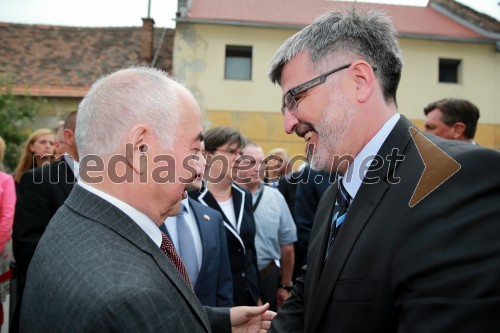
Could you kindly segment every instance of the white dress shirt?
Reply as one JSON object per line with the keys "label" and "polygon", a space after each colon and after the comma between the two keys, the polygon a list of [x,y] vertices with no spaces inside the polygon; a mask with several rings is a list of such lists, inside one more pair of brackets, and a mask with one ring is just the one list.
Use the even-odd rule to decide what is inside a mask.
{"label": "white dress shirt", "polygon": [[121,210],[135,222],[156,244],[159,248],[162,241],[162,237],[161,232],[159,228],[153,220],[135,208],[124,202],[102,191],[97,189],[86,183],[80,180],[75,186],[80,186],[92,193],[107,201]]}
{"label": "white dress shirt", "polygon": [[[181,202],[185,209],[182,214],[184,219],[188,226],[192,234],[194,242],[194,247],[196,254],[198,266],[198,269],[201,269],[202,260],[203,256],[202,245],[200,233],[194,215],[191,208],[189,204],[188,198],[184,198]],[[176,220],[176,216],[171,216],[166,219],[165,222],[166,227],[169,233],[170,238],[176,249],[179,249],[179,245],[177,233]]]}
{"label": "white dress shirt", "polygon": [[[353,163],[351,163],[344,177],[340,178],[344,186],[350,196],[352,201],[357,193],[362,184],[364,178],[374,158],[400,118],[400,114],[396,113],[389,119],[386,122],[382,127],[363,148],[354,159]],[[389,163],[384,158],[384,163]]]}

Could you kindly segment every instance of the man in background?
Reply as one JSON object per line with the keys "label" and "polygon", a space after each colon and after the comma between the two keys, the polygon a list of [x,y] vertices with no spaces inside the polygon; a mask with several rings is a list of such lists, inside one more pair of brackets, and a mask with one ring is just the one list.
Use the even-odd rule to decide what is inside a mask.
{"label": "man in background", "polygon": [[296,229],[291,213],[283,196],[277,189],[264,185],[264,172],[266,164],[262,147],[249,140],[243,150],[242,160],[239,164],[238,177],[237,182],[252,193],[252,199],[256,229],[255,245],[257,253],[257,259],[260,277],[260,288],[263,302],[269,302],[271,309],[276,310],[290,295],[292,284],[292,276],[294,264],[294,247],[293,243],[297,240]]}
{"label": "man in background", "polygon": [[58,149],[57,161],[51,163],[35,169],[31,169],[24,173],[19,184],[13,229],[13,250],[16,263],[16,281],[17,287],[16,304],[10,326],[11,333],[18,331],[19,319],[19,314],[28,268],[38,243],[51,219],[70,194],[74,184],[77,180],[79,171],[78,156],[78,151],[75,140],[75,132],[77,111],[73,111],[67,116],[63,126],[58,131],[59,142]]}
{"label": "man in background", "polygon": [[480,115],[479,110],[476,105],[465,99],[447,98],[431,103],[423,109],[426,117],[424,125],[426,132],[448,139],[464,141],[475,144],[474,138],[478,121]]}

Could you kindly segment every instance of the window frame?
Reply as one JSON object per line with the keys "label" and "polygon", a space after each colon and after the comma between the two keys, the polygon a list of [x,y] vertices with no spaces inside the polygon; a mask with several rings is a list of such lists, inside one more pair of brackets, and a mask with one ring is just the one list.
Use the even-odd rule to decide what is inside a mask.
{"label": "window frame", "polygon": [[[252,81],[253,59],[253,46],[227,44],[225,47],[224,80],[247,81]],[[229,68],[228,61],[231,58],[241,58],[249,60],[248,68],[248,76],[241,75],[234,75]],[[240,74],[243,72],[238,72]]]}

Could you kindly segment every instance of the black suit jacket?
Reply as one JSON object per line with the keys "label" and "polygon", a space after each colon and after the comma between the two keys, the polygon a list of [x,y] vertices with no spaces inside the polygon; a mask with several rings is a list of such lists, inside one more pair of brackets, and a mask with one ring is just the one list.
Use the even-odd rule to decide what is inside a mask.
{"label": "black suit jacket", "polygon": [[[461,169],[414,206],[410,207],[409,203],[425,167],[432,172],[440,165],[424,165],[409,130],[411,123],[402,117],[383,144],[378,155],[386,158],[394,148],[405,160],[391,166],[386,160],[382,167],[369,170],[365,178],[379,180],[371,184],[362,184],[351,205],[328,259],[324,262],[329,226],[336,194],[336,182],[327,190],[320,202],[313,226],[307,261],[307,273],[298,280],[291,297],[284,305],[272,323],[270,332],[500,332],[500,244],[498,240],[500,208],[500,153],[457,141],[450,141],[431,136],[432,141],[461,165]],[[394,177],[399,177],[399,182],[394,182]]]}
{"label": "black suit jacket", "polygon": [[[255,222],[253,214],[252,199],[250,192],[233,183],[232,188],[232,195],[236,218],[239,226],[239,232],[233,227],[223,212],[213,195],[206,188],[202,192],[196,191],[190,191],[189,195],[204,205],[208,206],[220,212],[223,217],[226,234],[227,243],[233,281],[233,297],[234,305],[256,305],[260,294],[259,289],[259,282],[257,260],[254,240],[255,236]],[[251,297],[252,304],[249,304],[247,294]]]}
{"label": "black suit jacket", "polygon": [[192,290],[168,258],[145,232],[119,208],[79,186],[75,187],[65,203],[52,219],[39,243],[28,272],[21,314],[21,332],[230,332],[229,308],[203,308]]}
{"label": "black suit jacket", "polygon": [[19,280],[24,280],[29,265],[38,243],[50,220],[69,195],[75,182],[75,178],[70,168],[63,158],[60,160],[38,168],[28,170],[23,175],[17,190],[17,198],[15,215],[13,227],[13,249],[16,262],[17,272]]}
{"label": "black suit jacket", "polygon": [[326,190],[335,180],[337,174],[311,170],[310,166],[306,166],[302,172],[300,179],[296,186],[295,201],[295,212],[294,219],[297,229],[297,241],[295,245],[295,253],[294,278],[300,276],[300,272],[302,267],[305,263],[308,245],[315,214],[320,200],[323,194]]}
{"label": "black suit jacket", "polygon": [[51,219],[69,195],[76,180],[71,169],[63,158],[61,160],[36,168],[25,171],[17,188],[17,198],[12,237],[13,241],[13,251],[16,262],[16,282],[15,307],[10,324],[10,332],[17,332],[19,328],[19,315],[27,271],[39,241]]}

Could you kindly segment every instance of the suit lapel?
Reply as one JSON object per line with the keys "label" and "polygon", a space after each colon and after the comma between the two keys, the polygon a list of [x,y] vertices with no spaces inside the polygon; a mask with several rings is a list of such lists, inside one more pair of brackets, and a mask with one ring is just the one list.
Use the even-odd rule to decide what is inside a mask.
{"label": "suit lapel", "polygon": [[[326,199],[321,212],[329,219],[321,219],[322,226],[312,226],[318,228],[313,249],[312,258],[314,263],[310,287],[309,304],[314,304],[315,311],[307,311],[305,321],[306,325],[305,331],[314,332],[317,328],[327,304],[331,298],[340,275],[352,249],[376,208],[382,200],[389,187],[386,176],[394,171],[395,166],[384,160],[384,166],[377,170],[368,170],[365,179],[379,179],[375,184],[362,184],[355,197],[350,207],[338,236],[333,245],[332,252],[323,266],[328,236],[328,226],[330,222],[336,195],[336,183],[331,186],[325,194]],[[384,157],[391,155],[393,148],[398,149],[399,155],[404,152],[411,138],[408,128],[413,125],[407,119],[402,116],[385,141],[377,155]],[[331,205],[328,213],[327,205]]]}
{"label": "suit lapel", "polygon": [[322,273],[329,233],[328,229],[332,216],[337,188],[334,182],[324,193],[318,206],[312,228],[307,257],[307,273],[306,277],[307,283],[305,286],[306,301],[305,314],[305,332],[311,331],[308,327],[311,323],[310,319],[320,307],[316,307],[316,297],[319,290],[318,286]]}
{"label": "suit lapel", "polygon": [[214,197],[208,190],[207,187],[204,192],[202,192],[198,198],[199,201],[204,205],[212,208],[215,209],[220,212],[222,216],[224,221],[229,223],[229,221],[222,209]]}
{"label": "suit lapel", "polygon": [[129,217],[118,208],[106,201],[91,193],[77,185],[73,190],[71,195],[66,202],[67,205],[78,213],[107,227],[126,239],[132,244],[141,250],[151,255],[153,259],[183,297],[188,305],[206,327],[207,331],[210,331],[210,324],[202,307],[194,292],[186,283],[175,267],[148,235]]}
{"label": "suit lapel", "polygon": [[[220,212],[223,218],[224,222],[224,226],[229,233],[240,243],[244,251],[246,252],[246,247],[237,230],[234,228],[218,203],[211,193],[207,189],[198,196],[199,202],[216,210]],[[244,192],[233,184],[232,192],[235,215],[237,219],[237,223],[241,226],[241,223],[243,211],[241,204],[243,203],[242,198]]]}
{"label": "suit lapel", "polygon": [[235,213],[237,229],[239,235],[244,212],[245,192],[241,189],[235,184],[233,182],[232,186],[232,190],[233,204]]}

